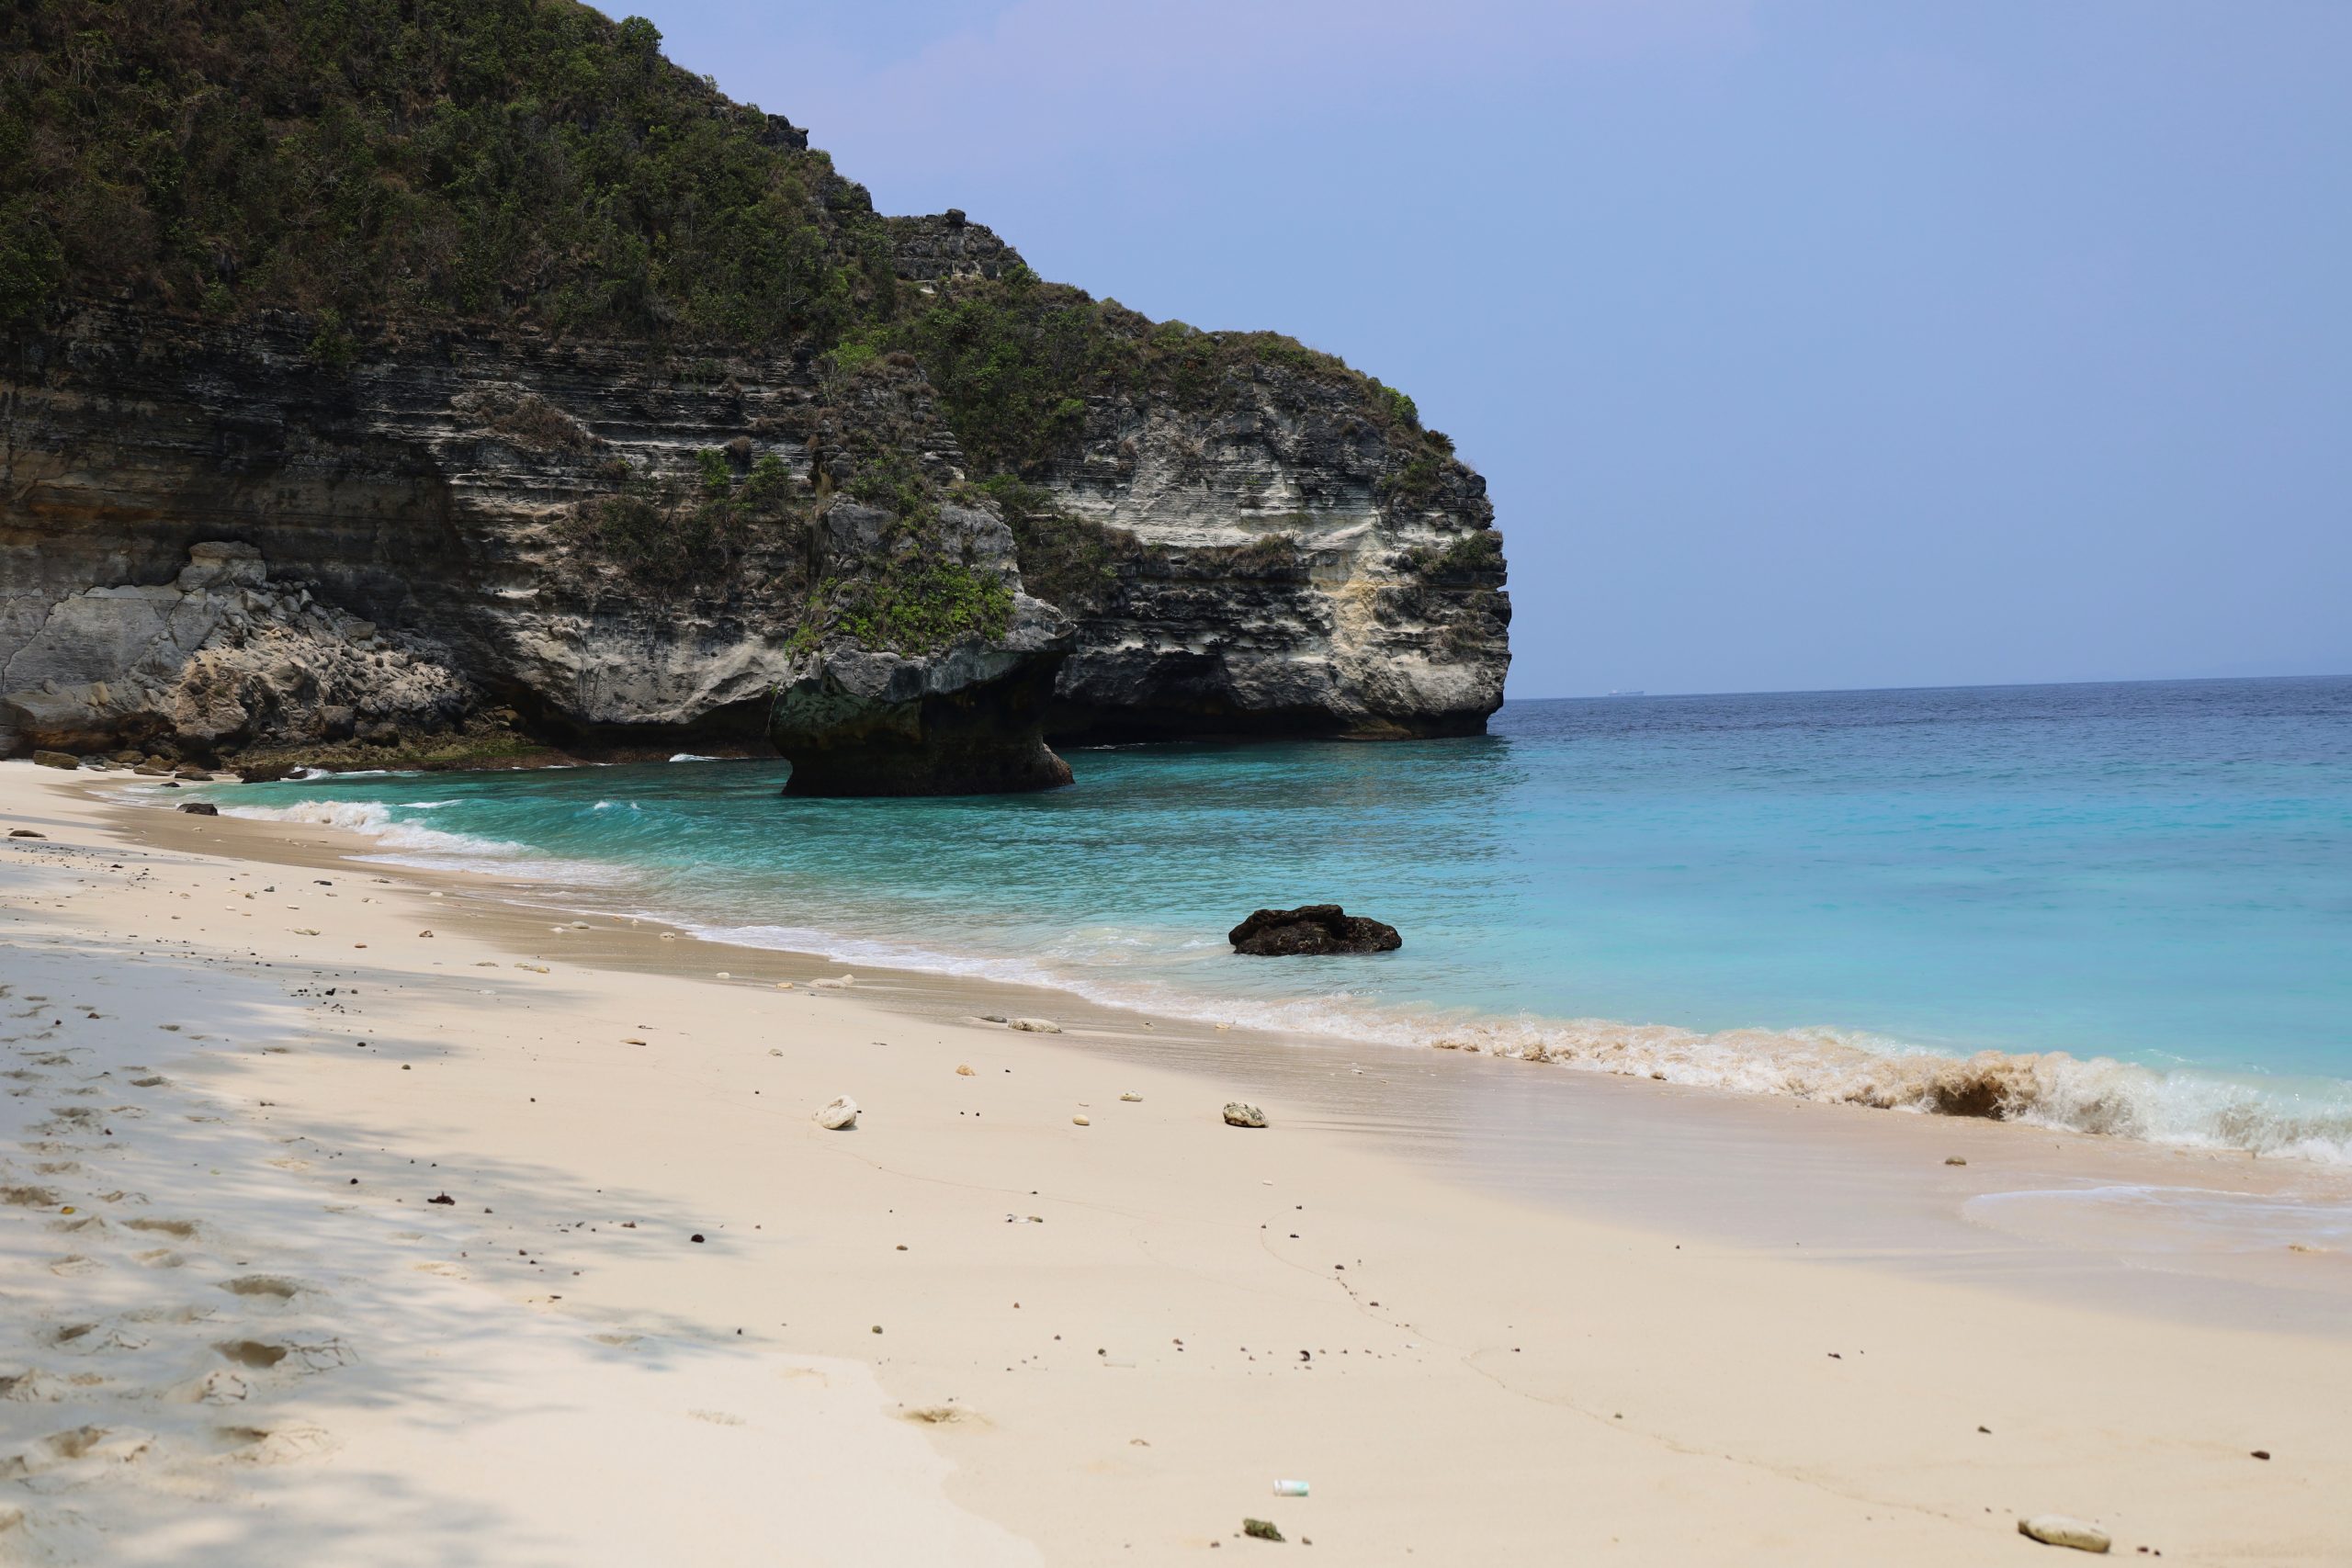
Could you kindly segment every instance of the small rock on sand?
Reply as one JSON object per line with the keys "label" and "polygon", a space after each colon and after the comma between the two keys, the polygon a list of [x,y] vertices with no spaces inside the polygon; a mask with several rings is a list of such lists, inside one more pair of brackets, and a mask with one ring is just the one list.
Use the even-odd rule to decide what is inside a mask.
{"label": "small rock on sand", "polygon": [[1062,1032],[1059,1025],[1050,1021],[1035,1018],[1014,1018],[1010,1021],[1008,1027],[1016,1031],[1046,1033],[1057,1033]]}
{"label": "small rock on sand", "polygon": [[2110,1550],[2111,1539],[2106,1531],[2088,1522],[2064,1516],[2043,1515],[2021,1517],[2017,1525],[2020,1533],[2043,1543],[2070,1548],[2094,1553],[2107,1553]]}
{"label": "small rock on sand", "polygon": [[825,1130],[847,1130],[854,1127],[859,1114],[859,1108],[853,1099],[843,1096],[836,1099],[820,1110],[815,1116],[818,1122]]}
{"label": "small rock on sand", "polygon": [[959,1064],[956,1069],[957,1076],[971,1077],[976,1075],[976,1070],[969,1064]]}
{"label": "small rock on sand", "polygon": [[38,765],[64,769],[79,769],[79,760],[70,754],[49,750],[36,750],[33,760]]}
{"label": "small rock on sand", "polygon": [[46,836],[39,831],[28,829],[17,829],[10,830],[8,837],[16,839],[44,839]]}
{"label": "small rock on sand", "polygon": [[1091,1121],[1089,1117],[1083,1114],[1077,1114],[1072,1117],[1073,1125],[1083,1127],[1091,1125]]}
{"label": "small rock on sand", "polygon": [[1136,1103],[1140,1103],[1143,1098],[1140,1094],[1131,1092],[1124,1092],[1120,1094],[1119,1099],[1122,1102]]}
{"label": "small rock on sand", "polygon": [[1267,1126],[1266,1116],[1261,1108],[1243,1102],[1228,1102],[1223,1109],[1223,1120],[1228,1125],[1246,1128],[1263,1128]]}
{"label": "small rock on sand", "polygon": [[1957,1156],[1948,1156],[1943,1163],[1949,1167],[1965,1167],[1968,1163],[1964,1157]]}

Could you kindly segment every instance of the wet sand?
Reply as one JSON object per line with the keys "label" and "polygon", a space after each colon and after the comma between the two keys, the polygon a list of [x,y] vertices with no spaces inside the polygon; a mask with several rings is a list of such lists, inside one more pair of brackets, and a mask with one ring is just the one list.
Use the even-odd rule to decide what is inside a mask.
{"label": "wet sand", "polygon": [[[2352,1547],[2339,1505],[2352,1361],[2343,1253],[2178,1243],[2200,1230],[2065,1213],[1986,1222],[1982,1201],[2005,1191],[2162,1185],[2273,1198],[2333,1175],[2012,1127],[1728,1096],[1480,1059],[1221,1033],[975,982],[863,973],[845,989],[809,988],[837,968],[512,901],[530,891],[349,862],[359,842],[330,830],[130,810],[92,798],[118,782],[0,767],[0,810],[51,837],[8,843],[5,1050],[26,1063],[5,1181],[82,1184],[107,1233],[69,1241],[68,1197],[0,1210],[14,1236],[8,1364],[59,1393],[0,1408],[11,1453],[84,1427],[153,1434],[135,1458],[64,1458],[19,1482],[17,1538],[68,1561],[277,1561],[293,1549],[256,1520],[334,1519],[356,1561],[643,1562],[648,1530],[692,1527],[695,1561],[1170,1561],[1268,1546],[1234,1536],[1254,1516],[1347,1561],[1973,1562],[2048,1552],[2014,1531],[2019,1512],[2078,1513],[2178,1561],[2328,1562]],[[64,1348],[204,1303],[260,1312],[218,1284],[298,1246],[301,1269],[351,1283],[291,1299],[350,1364],[249,1380],[235,1421],[186,1389],[226,1367],[217,1323],[103,1351]],[[195,1226],[178,1266],[149,1265],[109,1168],[132,1157],[190,1172],[135,1206]],[[220,1446],[266,1407],[324,1435],[266,1467]],[[448,1463],[447,1436],[595,1431],[560,1465],[490,1440]],[[822,1133],[808,1113],[844,1091],[866,1107],[857,1132]],[[109,1140],[59,1114],[85,1088],[118,1117]],[[982,1012],[1055,1018],[1060,1036],[962,1021]],[[1267,1131],[1224,1127],[1227,1098],[1263,1104]],[[159,1317],[112,1305],[118,1280],[147,1288]],[[1272,1497],[1277,1475],[1311,1480],[1306,1500]],[[828,1533],[887,1517],[888,1537]],[[463,1516],[462,1541],[418,1533]],[[821,1379],[832,1404],[792,1401]]]}

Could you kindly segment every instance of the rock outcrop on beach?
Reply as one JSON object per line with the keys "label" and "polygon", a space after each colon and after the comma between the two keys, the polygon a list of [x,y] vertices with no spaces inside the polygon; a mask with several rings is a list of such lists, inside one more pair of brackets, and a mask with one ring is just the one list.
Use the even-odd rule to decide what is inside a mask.
{"label": "rock outcrop on beach", "polygon": [[[1046,741],[1314,734],[1379,737],[1476,733],[1499,701],[1508,649],[1502,557],[1483,484],[1400,392],[1275,333],[1205,333],[1038,279],[1008,243],[960,213],[889,220],[781,118],[731,103],[660,58],[651,28],[567,6],[490,0],[432,51],[399,52],[363,22],[300,0],[173,0],[121,17],[69,99],[34,94],[64,43],[46,8],[0,20],[0,128],[41,125],[0,178],[0,750],[143,749],[209,761],[510,761],[532,756],[781,750],[802,794],[1037,788],[1069,780]],[[110,150],[150,123],[149,157],[126,173]],[[365,222],[325,214],[334,200],[374,203]],[[443,141],[475,139],[461,169]]]}
{"label": "rock outcrop on beach", "polygon": [[87,589],[58,599],[15,649],[6,669],[17,688],[0,694],[0,728],[15,732],[20,744],[82,752],[169,742],[196,755],[325,739],[382,739],[449,729],[475,703],[466,682],[426,651],[380,635],[375,625],[314,600],[305,586],[270,581],[261,552],[243,543],[206,542],[190,547],[187,564],[169,583]]}
{"label": "rock outcrop on beach", "polygon": [[1228,932],[1228,940],[1237,953],[1257,956],[1359,954],[1395,951],[1402,946],[1402,938],[1394,927],[1366,917],[1348,915],[1339,904],[1306,906],[1285,910],[1258,909]]}
{"label": "rock outcrop on beach", "polygon": [[983,635],[963,637],[929,655],[872,649],[854,632],[836,631],[792,655],[769,715],[769,738],[794,766],[786,793],[806,795],[974,794],[1044,789],[1071,783],[1071,770],[1047,746],[1043,733],[1047,704],[1070,641],[1069,622],[1058,611],[1022,592],[1010,531],[991,513],[956,506],[943,507],[927,541],[921,543],[887,513],[844,502],[826,512],[822,536],[828,555],[845,563],[833,579],[854,596],[870,581],[884,581],[927,547],[942,547],[976,582],[974,615]]}

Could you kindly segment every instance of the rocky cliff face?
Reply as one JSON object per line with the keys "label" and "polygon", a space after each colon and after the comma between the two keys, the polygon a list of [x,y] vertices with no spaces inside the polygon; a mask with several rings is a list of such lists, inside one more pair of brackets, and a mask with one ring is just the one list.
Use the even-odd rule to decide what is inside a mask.
{"label": "rocky cliff face", "polygon": [[[0,417],[0,738],[16,747],[150,744],[209,760],[251,748],[440,734],[491,708],[509,708],[521,729],[570,749],[765,744],[775,694],[887,662],[937,700],[1021,669],[1052,671],[1065,646],[1060,617],[1020,593],[1004,525],[984,513],[925,540],[956,551],[956,573],[975,539],[1019,625],[947,629],[926,649],[871,649],[809,611],[813,587],[866,581],[879,532],[843,525],[895,518],[837,492],[876,463],[940,484],[959,476],[956,450],[914,375],[880,366],[843,387],[793,358],[649,361],[640,349],[448,335],[366,344],[347,369],[318,365],[299,321],[223,331],[121,309],[89,308],[17,346]],[[230,665],[277,682],[277,695],[238,685]],[[783,737],[790,744],[822,740],[804,724]]]}
{"label": "rocky cliff face", "polygon": [[460,762],[677,750],[781,750],[808,792],[1043,787],[1069,778],[1046,740],[1303,734],[1384,737],[1474,733],[1498,701],[1509,652],[1501,552],[1482,484],[1399,391],[1276,333],[1202,333],[1038,278],[1002,239],[960,214],[885,219],[799,129],[667,63],[652,25],[554,0],[356,8],[312,0],[172,0],[99,9],[72,3],[0,10],[0,749],[147,747],[199,760]]}
{"label": "rocky cliff face", "polygon": [[[0,400],[0,744],[96,749],[144,744],[209,761],[354,739],[390,747],[464,731],[497,709],[524,735],[571,750],[778,745],[814,790],[1000,787],[1067,778],[1039,733],[1082,740],[1216,733],[1392,735],[1474,733],[1499,699],[1508,612],[1482,483],[1456,463],[1403,477],[1392,444],[1327,385],[1260,369],[1228,410],[1203,420],[1134,393],[1102,394],[1015,505],[1046,508],[1083,558],[1032,596],[996,501],[966,490],[964,457],[917,367],[877,360],[847,376],[813,356],[648,356],[639,346],[459,332],[362,340],[343,365],[322,362],[310,324],[292,316],[224,328],[124,306],[88,304],[14,342]],[[1005,612],[893,649],[859,605],[910,557],[1003,590]],[[981,229],[942,221],[916,229],[910,279],[978,275],[1011,254]],[[903,592],[937,598],[936,572]]]}
{"label": "rocky cliff face", "polygon": [[1258,735],[1335,734],[1366,738],[1477,734],[1498,704],[1509,659],[1502,560],[1482,479],[1457,464],[1430,462],[1407,474],[1391,443],[1340,390],[1282,369],[1258,367],[1226,411],[1202,420],[1127,394],[1091,399],[1080,437],[1041,475],[1061,509],[1135,541],[1087,600],[1077,647],[1058,682],[1052,728],[1068,739],[1159,739],[1204,733]]}

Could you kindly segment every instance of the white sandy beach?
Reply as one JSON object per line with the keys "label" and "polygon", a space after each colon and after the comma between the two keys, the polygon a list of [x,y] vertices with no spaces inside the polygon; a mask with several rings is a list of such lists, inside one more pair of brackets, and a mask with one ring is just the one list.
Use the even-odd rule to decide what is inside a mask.
{"label": "white sandy beach", "polygon": [[[1970,1563],[2051,1559],[2016,1520],[2051,1511],[2097,1521],[2122,1553],[2216,1564],[2352,1561],[2352,1323],[2327,1311],[2352,1259],[2280,1247],[2232,1286],[2231,1304],[2290,1291],[2299,1310],[2241,1322],[2159,1275],[2086,1292],[1973,1282],[1927,1228],[1908,1258],[1810,1256],[1722,1228],[1614,1223],[1461,1178],[1359,1134],[1326,1106],[1216,1078],[1222,1038],[1150,1062],[1132,1043],[1020,1032],[811,984],[839,968],[514,909],[462,880],[348,862],[327,829],[125,810],[102,797],[124,780],[0,764],[0,1560],[66,1563],[1148,1563],[1303,1549],[1340,1562]],[[1854,1111],[1867,1157],[1938,1182],[1959,1150],[1973,1179],[2051,1139],[2026,1129]],[[2143,1175],[2179,1156],[2070,1139],[2052,1157]],[[855,1131],[823,1132],[810,1113],[843,1093],[864,1107]],[[1256,1098],[1272,1126],[1227,1128],[1220,1106]],[[1272,1520],[1290,1545],[1242,1538],[1244,1517]]]}

